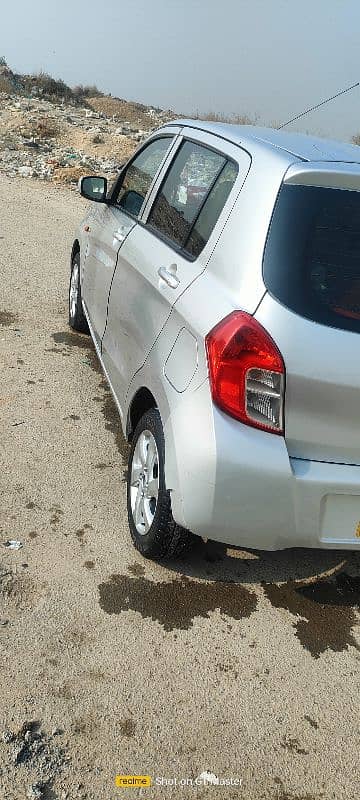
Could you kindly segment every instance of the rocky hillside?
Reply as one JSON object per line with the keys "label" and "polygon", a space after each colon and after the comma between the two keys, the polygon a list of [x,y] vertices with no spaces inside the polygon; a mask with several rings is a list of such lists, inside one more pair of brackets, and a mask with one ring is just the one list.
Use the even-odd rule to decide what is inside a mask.
{"label": "rocky hillside", "polygon": [[11,178],[17,175],[72,184],[76,184],[79,176],[87,172],[104,174],[111,178],[115,175],[120,165],[149,133],[174,116],[172,112],[154,108],[101,94],[95,87],[78,87],[71,89],[63,83],[43,74],[36,76],[23,76],[14,74],[4,61],[0,59],[0,171]]}

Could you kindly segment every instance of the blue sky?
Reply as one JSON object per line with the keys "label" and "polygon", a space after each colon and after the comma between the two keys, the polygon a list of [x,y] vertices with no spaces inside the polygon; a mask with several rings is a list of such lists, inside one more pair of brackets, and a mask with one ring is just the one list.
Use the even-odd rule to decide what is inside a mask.
{"label": "blue sky", "polygon": [[[103,90],[122,97],[167,108],[189,115],[195,110],[246,114],[257,117],[259,124],[280,123],[360,79],[360,4],[357,0],[222,0],[104,0],[18,0],[4,4],[1,10],[0,52],[15,70],[31,72],[43,69],[73,85],[77,83],[95,83]],[[345,139],[360,131],[360,87],[313,113],[288,128]]]}

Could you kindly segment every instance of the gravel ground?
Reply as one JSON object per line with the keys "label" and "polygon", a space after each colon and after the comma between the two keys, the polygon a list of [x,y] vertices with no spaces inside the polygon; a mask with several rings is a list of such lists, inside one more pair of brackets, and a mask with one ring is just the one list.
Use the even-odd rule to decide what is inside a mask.
{"label": "gravel ground", "polygon": [[[125,792],[114,785],[116,773],[152,775],[152,788],[131,790],[134,797],[238,797],[247,800],[325,800],[358,797],[359,691],[358,603],[360,594],[359,556],[343,552],[296,551],[274,554],[236,551],[201,542],[188,559],[164,565],[143,561],[130,545],[126,522],[124,473],[126,454],[112,400],[103,382],[89,338],[71,333],[67,325],[68,260],[73,231],[85,205],[79,197],[63,189],[0,176],[0,263],[1,275],[0,330],[1,389],[0,645],[0,800],[22,800],[26,798],[112,800]],[[156,779],[193,779],[206,770],[223,779],[240,779],[241,786],[186,787],[156,784]],[[20,540],[24,546],[17,551],[3,546],[9,540]]]}

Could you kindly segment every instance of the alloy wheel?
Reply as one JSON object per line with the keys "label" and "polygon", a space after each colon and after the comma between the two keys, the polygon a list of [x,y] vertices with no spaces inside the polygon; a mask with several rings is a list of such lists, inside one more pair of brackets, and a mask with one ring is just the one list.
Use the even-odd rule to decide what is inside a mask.
{"label": "alloy wheel", "polygon": [[76,314],[78,299],[79,275],[79,266],[76,261],[74,261],[71,275],[69,295],[69,305],[70,316],[73,320]]}
{"label": "alloy wheel", "polygon": [[137,530],[141,535],[147,534],[153,522],[157,505],[159,489],[159,456],[156,442],[152,433],[148,430],[144,430],[140,434],[134,450],[131,466],[130,496],[132,516]]}

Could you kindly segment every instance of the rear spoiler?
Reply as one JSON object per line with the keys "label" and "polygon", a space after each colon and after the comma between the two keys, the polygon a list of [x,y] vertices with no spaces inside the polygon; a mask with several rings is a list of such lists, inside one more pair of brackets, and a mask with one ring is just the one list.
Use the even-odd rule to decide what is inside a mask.
{"label": "rear spoiler", "polygon": [[283,181],[286,184],[305,185],[318,187],[343,189],[360,191],[360,163],[340,162],[333,161],[329,162],[320,161],[322,162],[299,162],[290,166],[285,174]]}

